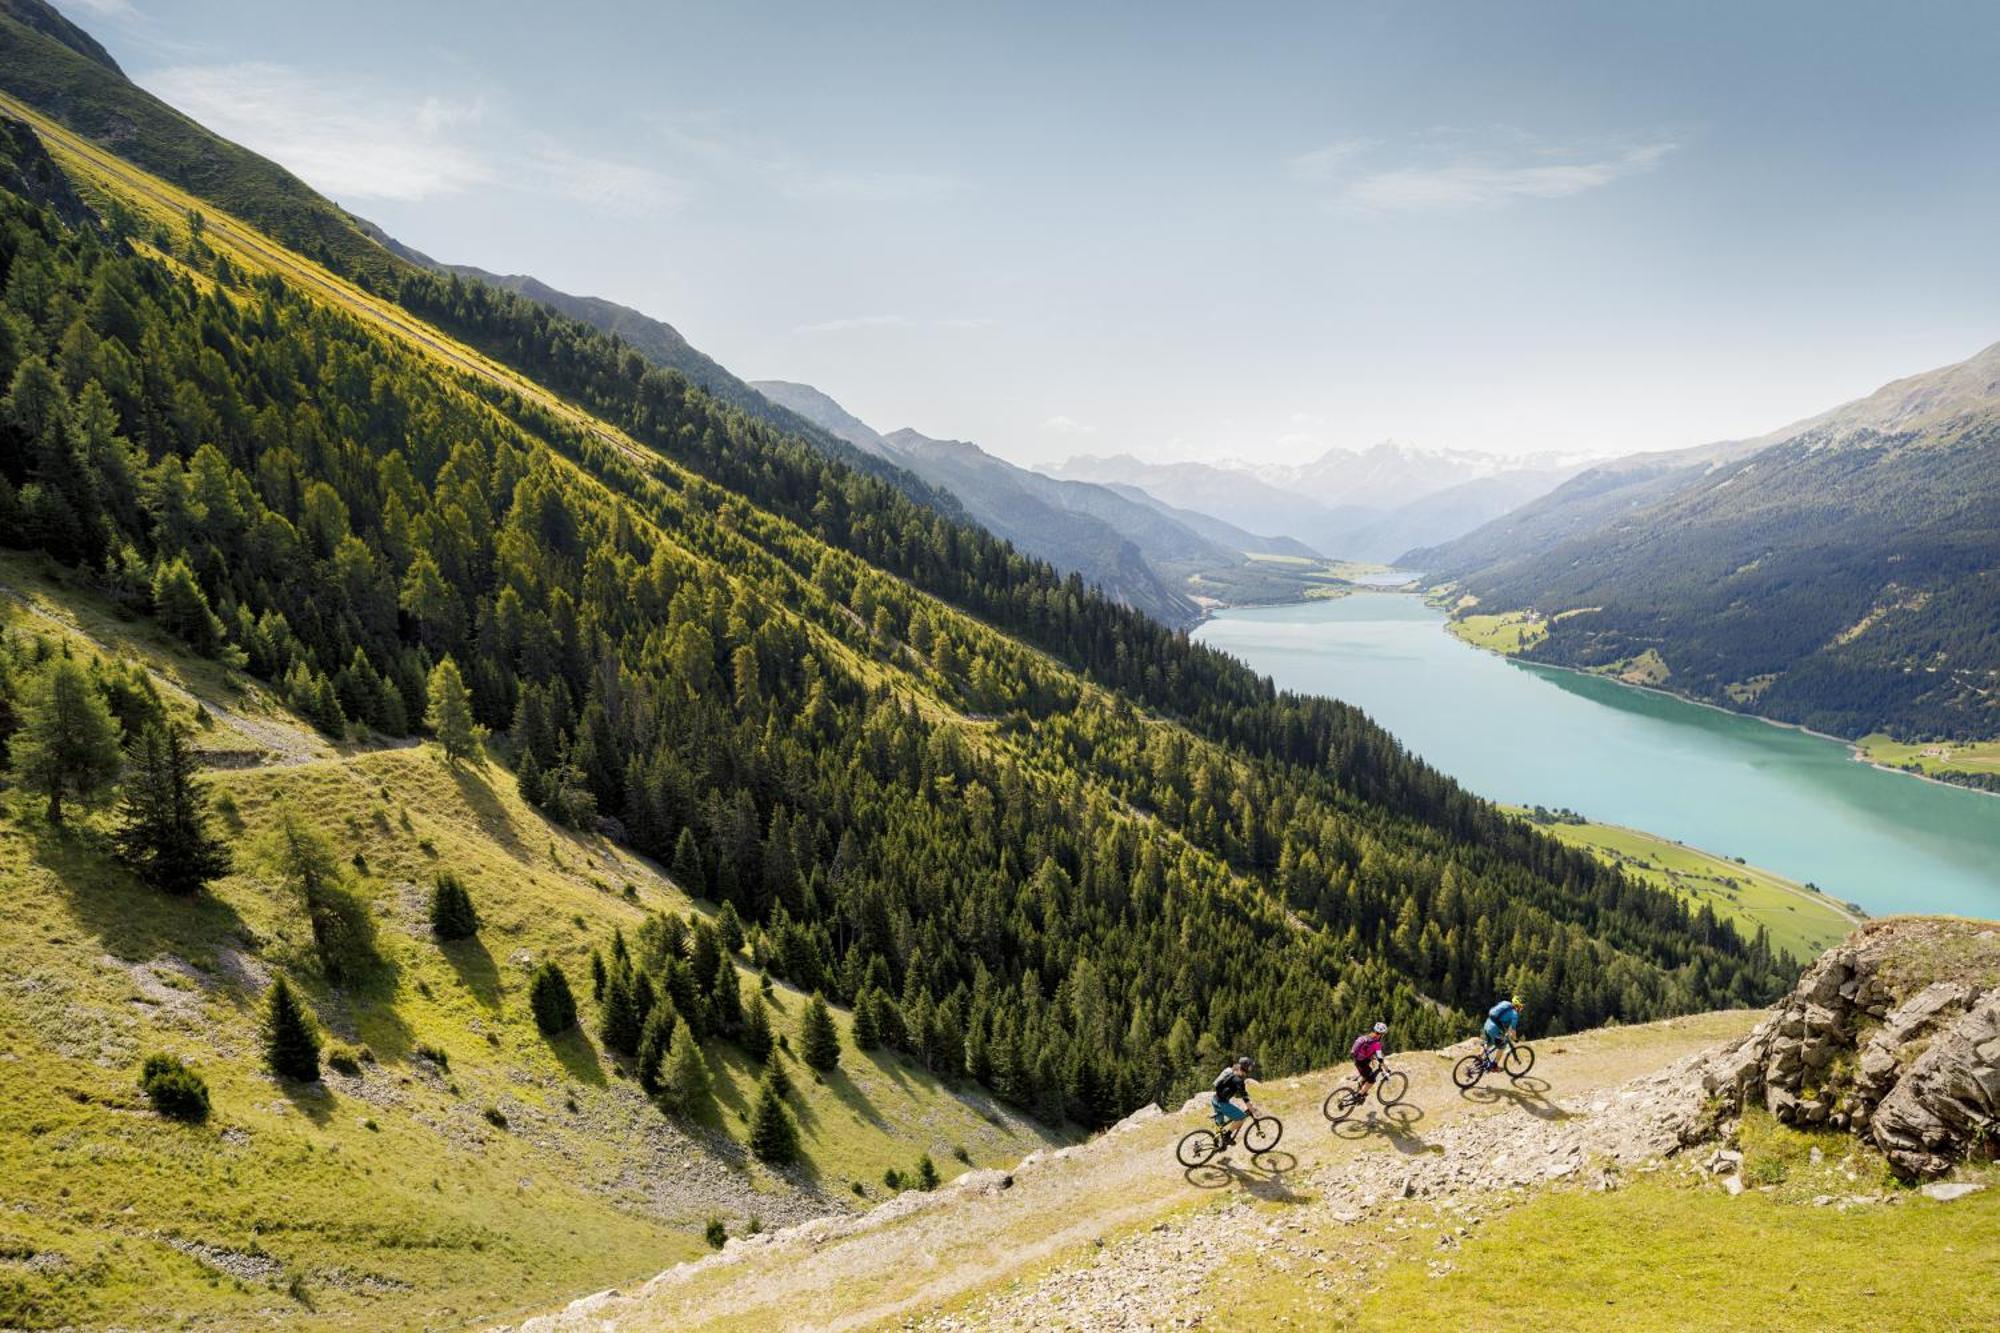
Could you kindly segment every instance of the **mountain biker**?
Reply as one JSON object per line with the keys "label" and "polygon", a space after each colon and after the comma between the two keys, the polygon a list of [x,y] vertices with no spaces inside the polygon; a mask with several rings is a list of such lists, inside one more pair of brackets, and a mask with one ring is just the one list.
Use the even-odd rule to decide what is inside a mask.
{"label": "mountain biker", "polygon": [[[1212,1110],[1217,1120],[1226,1124],[1223,1135],[1225,1143],[1231,1139],[1235,1123],[1246,1118],[1255,1109],[1249,1099],[1246,1082],[1255,1066],[1251,1056],[1242,1055],[1218,1075],[1213,1086]],[[1241,1108],[1233,1103],[1240,1098],[1244,1104]]]}
{"label": "mountain biker", "polygon": [[1483,1026],[1484,1044],[1484,1056],[1488,1068],[1495,1067],[1494,1052],[1504,1045],[1511,1047],[1516,1039],[1523,1009],[1523,1000],[1517,995],[1501,1001],[1491,1008]]}
{"label": "mountain biker", "polygon": [[1357,1037],[1351,1047],[1351,1055],[1359,1075],[1359,1093],[1364,1099],[1377,1079],[1377,1065],[1384,1053],[1384,1041],[1388,1029],[1385,1022],[1377,1021],[1370,1030]]}

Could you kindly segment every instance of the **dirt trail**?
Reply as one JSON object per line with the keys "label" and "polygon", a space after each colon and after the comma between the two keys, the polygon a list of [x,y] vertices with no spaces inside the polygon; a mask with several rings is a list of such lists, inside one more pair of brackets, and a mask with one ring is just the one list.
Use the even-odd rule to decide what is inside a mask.
{"label": "dirt trail", "polygon": [[1451,1084],[1446,1053],[1410,1052],[1394,1060],[1412,1079],[1404,1108],[1330,1130],[1319,1104],[1339,1074],[1278,1081],[1258,1088],[1259,1106],[1284,1118],[1287,1132],[1277,1150],[1254,1162],[1239,1148],[1214,1165],[1185,1173],[1173,1159],[1174,1143],[1203,1118],[1183,1111],[1141,1119],[1078,1148],[1030,1156],[1002,1186],[998,1172],[973,1173],[934,1196],[905,1196],[859,1219],[828,1219],[751,1243],[733,1242],[724,1253],[614,1292],[600,1293],[525,1326],[536,1331],[673,1327],[850,1329],[930,1319],[941,1328],[998,1325],[1140,1327],[1156,1323],[1228,1252],[1219,1220],[1266,1204],[1335,1213],[1410,1191],[1551,1178],[1643,1138],[1651,1104],[1611,1090],[1750,1029],[1759,1014],[1736,1011],[1542,1041],[1531,1078],[1462,1095]]}

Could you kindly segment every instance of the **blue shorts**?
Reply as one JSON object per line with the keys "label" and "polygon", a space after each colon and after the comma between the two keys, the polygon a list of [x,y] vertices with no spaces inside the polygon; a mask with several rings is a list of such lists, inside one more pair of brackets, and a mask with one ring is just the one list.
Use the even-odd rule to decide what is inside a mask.
{"label": "blue shorts", "polygon": [[1217,1120],[1231,1123],[1245,1119],[1249,1115],[1247,1111],[1231,1102],[1217,1100],[1212,1102],[1212,1110]]}
{"label": "blue shorts", "polygon": [[1494,1020],[1488,1019],[1484,1026],[1484,1034],[1489,1045],[1501,1045],[1505,1039],[1505,1032]]}

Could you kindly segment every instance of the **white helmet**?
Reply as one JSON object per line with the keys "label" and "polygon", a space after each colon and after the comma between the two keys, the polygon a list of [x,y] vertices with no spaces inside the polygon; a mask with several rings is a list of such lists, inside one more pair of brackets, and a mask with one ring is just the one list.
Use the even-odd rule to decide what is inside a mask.
{"label": "white helmet", "polygon": [[1378,1035],[1386,1034],[1388,1028],[1385,1022],[1377,1021],[1373,1026],[1373,1032]]}

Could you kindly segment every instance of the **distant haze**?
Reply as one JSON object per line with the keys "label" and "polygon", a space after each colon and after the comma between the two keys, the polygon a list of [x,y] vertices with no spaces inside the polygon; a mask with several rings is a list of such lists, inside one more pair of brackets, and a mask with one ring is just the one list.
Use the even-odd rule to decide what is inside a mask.
{"label": "distant haze", "polygon": [[970,440],[1017,462],[1054,465],[1076,455],[1291,464],[1393,438],[1430,449],[1612,455],[1752,436],[1908,373],[1962,358],[1998,336],[2000,80],[2000,7],[1980,4],[1496,5],[1479,0],[1218,10],[1213,6],[1023,6],[453,3],[61,0],[142,84],[429,253],[619,301],[665,320],[734,372],[821,385],[862,418]]}

